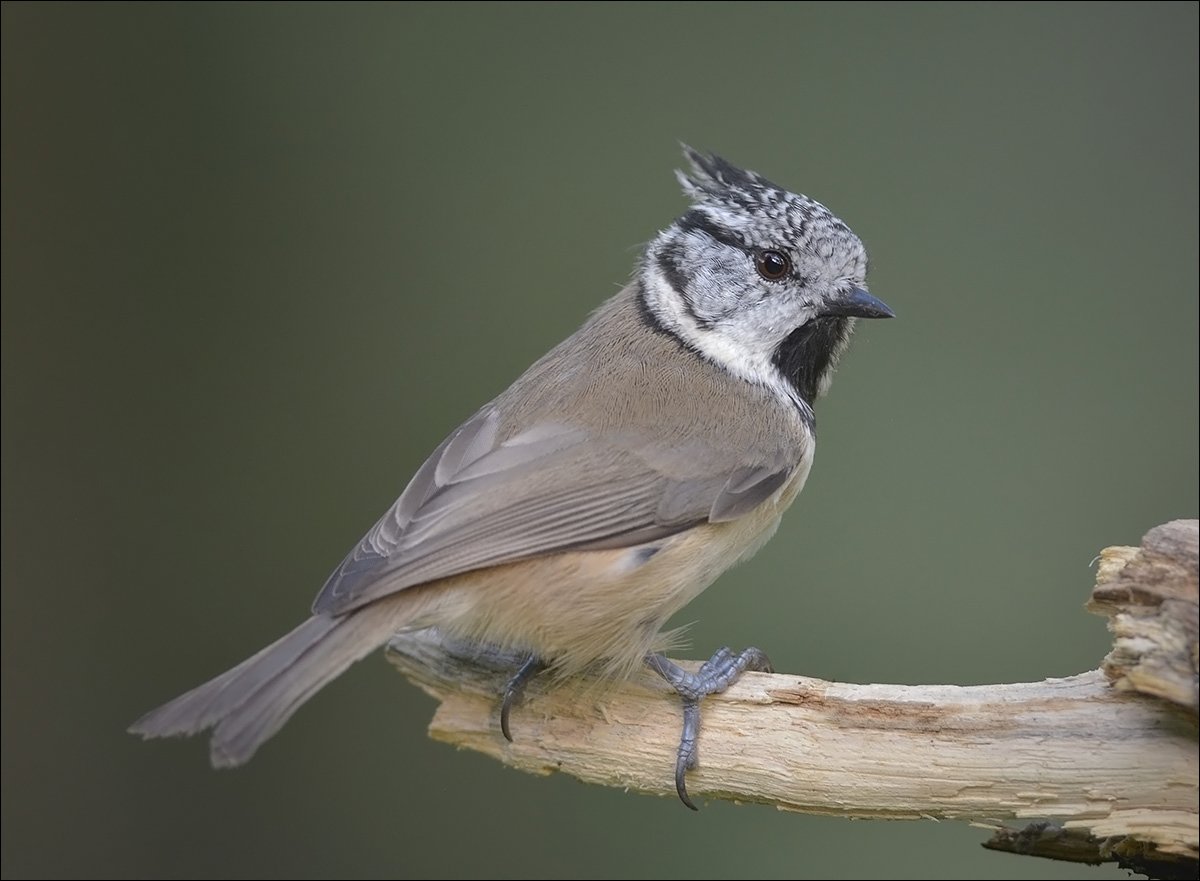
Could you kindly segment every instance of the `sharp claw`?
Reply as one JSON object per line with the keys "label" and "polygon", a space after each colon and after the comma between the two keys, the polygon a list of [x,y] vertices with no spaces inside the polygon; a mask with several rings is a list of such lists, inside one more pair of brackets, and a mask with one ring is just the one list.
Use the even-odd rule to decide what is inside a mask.
{"label": "sharp claw", "polygon": [[510,712],[515,693],[514,689],[510,687],[506,689],[502,702],[500,716],[500,724],[503,735],[508,742],[512,743],[513,739],[509,725]]}
{"label": "sharp claw", "polygon": [[750,648],[736,655],[726,646],[713,654],[694,675],[689,673],[660,654],[647,655],[646,663],[676,691],[683,700],[683,730],[677,754],[675,773],[676,791],[683,804],[693,810],[699,810],[687,794],[686,773],[698,767],[698,738],[700,718],[699,708],[701,699],[708,695],[723,691],[747,670],[773,672],[769,659],[758,649]]}
{"label": "sharp claw", "polygon": [[523,693],[527,682],[544,669],[544,664],[535,656],[531,655],[507,682],[502,700],[500,714],[500,723],[503,736],[511,743],[513,739],[510,729],[509,719],[512,706]]}
{"label": "sharp claw", "polygon": [[677,754],[676,771],[676,788],[681,801],[692,810],[699,811],[688,795],[686,787],[686,772],[696,768],[698,764],[697,740],[699,725],[699,700],[685,699],[683,703],[683,730]]}
{"label": "sharp claw", "polygon": [[677,793],[682,803],[688,808],[698,813],[699,809],[690,799],[686,789],[685,777],[685,773],[681,771],[677,771],[676,776],[676,785]]}
{"label": "sharp claw", "polygon": [[758,649],[747,649],[748,652],[753,651],[753,658],[748,662],[746,669],[754,672],[771,673],[775,672],[774,668],[769,658],[765,653]]}
{"label": "sharp claw", "polygon": [[675,783],[678,796],[683,804],[690,809],[698,812],[699,808],[693,803],[688,794],[686,786],[686,772],[687,770],[685,758],[681,755],[677,760],[675,775]]}

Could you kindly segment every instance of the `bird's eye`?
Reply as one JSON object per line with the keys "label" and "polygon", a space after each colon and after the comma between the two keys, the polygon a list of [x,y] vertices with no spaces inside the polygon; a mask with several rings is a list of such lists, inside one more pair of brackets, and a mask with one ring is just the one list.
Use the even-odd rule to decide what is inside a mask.
{"label": "bird's eye", "polygon": [[766,250],[757,252],[756,259],[756,268],[761,277],[769,281],[778,281],[787,276],[791,268],[791,263],[786,254],[776,250]]}

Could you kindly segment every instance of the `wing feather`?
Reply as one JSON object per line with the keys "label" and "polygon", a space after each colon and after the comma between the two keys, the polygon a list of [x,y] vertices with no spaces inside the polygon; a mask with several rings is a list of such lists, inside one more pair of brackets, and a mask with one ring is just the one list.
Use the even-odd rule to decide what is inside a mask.
{"label": "wing feather", "polygon": [[485,567],[565,550],[626,547],[668,536],[701,522],[723,522],[744,516],[779,491],[799,462],[782,453],[759,462],[738,461],[737,451],[698,448],[694,442],[673,457],[643,434],[601,435],[568,424],[542,423],[498,443],[501,433],[496,411],[485,407],[440,445],[419,470],[401,496],[332,574],[314,604],[314,612],[337,615],[407,587]]}

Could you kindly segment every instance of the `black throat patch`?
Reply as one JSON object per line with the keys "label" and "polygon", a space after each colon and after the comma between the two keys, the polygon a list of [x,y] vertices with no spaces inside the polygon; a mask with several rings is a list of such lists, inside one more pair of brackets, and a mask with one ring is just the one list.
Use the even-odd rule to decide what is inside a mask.
{"label": "black throat patch", "polygon": [[815,402],[822,380],[835,366],[836,358],[847,343],[851,328],[851,319],[839,317],[825,317],[812,320],[792,332],[775,350],[772,361],[785,379],[811,408]]}

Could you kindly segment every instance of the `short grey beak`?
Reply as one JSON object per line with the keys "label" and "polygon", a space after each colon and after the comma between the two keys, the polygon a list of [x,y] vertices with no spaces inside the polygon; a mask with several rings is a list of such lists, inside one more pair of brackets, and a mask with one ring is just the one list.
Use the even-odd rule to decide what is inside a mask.
{"label": "short grey beak", "polygon": [[862,288],[852,287],[827,303],[822,310],[822,314],[828,316],[870,318],[890,318],[895,317],[893,311],[884,303]]}

